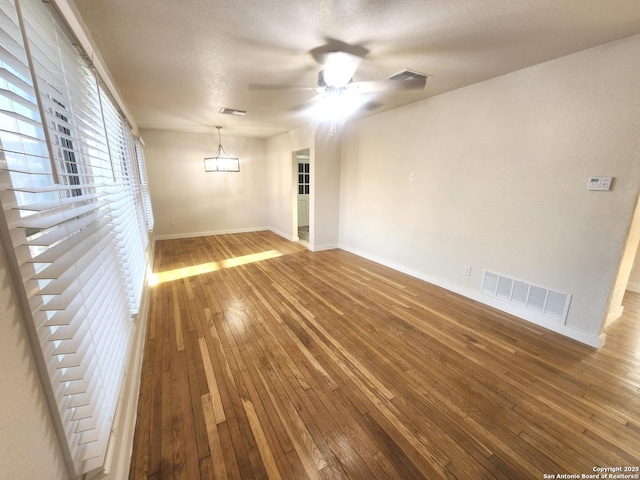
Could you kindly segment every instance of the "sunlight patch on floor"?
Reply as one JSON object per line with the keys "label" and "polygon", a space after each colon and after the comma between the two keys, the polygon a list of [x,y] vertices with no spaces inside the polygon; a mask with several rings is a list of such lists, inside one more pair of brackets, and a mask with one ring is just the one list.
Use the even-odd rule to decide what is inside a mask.
{"label": "sunlight patch on floor", "polygon": [[213,272],[223,269],[249,264],[282,256],[282,253],[276,250],[270,250],[263,252],[237,257],[227,259],[217,262],[212,262],[151,274],[149,281],[149,285],[151,286],[176,280]]}

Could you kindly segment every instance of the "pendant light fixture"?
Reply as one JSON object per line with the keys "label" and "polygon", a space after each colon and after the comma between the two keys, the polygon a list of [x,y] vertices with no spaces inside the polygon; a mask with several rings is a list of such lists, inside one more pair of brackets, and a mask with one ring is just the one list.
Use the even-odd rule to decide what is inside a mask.
{"label": "pendant light fixture", "polygon": [[205,172],[240,172],[239,163],[239,158],[230,156],[222,149],[220,134],[221,126],[214,127],[218,130],[218,136],[219,142],[218,149],[213,157],[208,157],[204,158]]}

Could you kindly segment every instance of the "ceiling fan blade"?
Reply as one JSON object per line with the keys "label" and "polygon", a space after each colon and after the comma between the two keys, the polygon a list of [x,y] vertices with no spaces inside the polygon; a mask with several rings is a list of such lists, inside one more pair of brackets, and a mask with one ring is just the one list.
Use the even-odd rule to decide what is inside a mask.
{"label": "ceiling fan blade", "polygon": [[290,112],[303,113],[311,109],[321,101],[321,96],[314,96],[301,103],[289,109]]}
{"label": "ceiling fan blade", "polygon": [[254,91],[310,91],[317,92],[319,87],[313,87],[294,85],[272,84],[259,84],[253,83],[248,86],[249,90]]}
{"label": "ceiling fan blade", "polygon": [[378,81],[365,81],[353,82],[348,85],[347,88],[359,91],[361,93],[372,93],[389,91],[410,90],[416,90],[423,89],[426,84],[426,77],[419,77],[400,80],[393,80],[389,79]]}
{"label": "ceiling fan blade", "polygon": [[364,104],[363,108],[364,110],[369,111],[373,111],[379,108],[384,106],[384,104],[380,102],[375,101],[371,101]]}

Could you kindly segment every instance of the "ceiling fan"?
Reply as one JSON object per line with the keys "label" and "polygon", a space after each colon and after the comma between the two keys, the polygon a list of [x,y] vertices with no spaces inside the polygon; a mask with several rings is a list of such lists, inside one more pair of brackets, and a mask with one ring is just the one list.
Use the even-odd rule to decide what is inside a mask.
{"label": "ceiling fan", "polygon": [[410,72],[414,75],[395,76],[388,79],[376,81],[353,81],[353,77],[360,63],[362,58],[343,51],[330,51],[325,55],[324,68],[318,72],[318,86],[316,90],[320,93],[338,90],[349,90],[361,93],[373,93],[389,91],[423,89],[426,84],[427,76],[416,72]]}
{"label": "ceiling fan", "polygon": [[366,49],[357,50],[353,47],[340,42],[345,48],[327,50],[327,47],[318,47],[310,52],[315,60],[322,64],[323,68],[318,73],[317,86],[276,85],[266,84],[253,84],[249,87],[254,90],[289,91],[312,91],[329,100],[334,104],[354,98],[354,95],[362,95],[404,90],[419,90],[425,87],[428,76],[411,70],[406,70],[387,79],[376,81],[353,81],[353,77],[367,51]]}

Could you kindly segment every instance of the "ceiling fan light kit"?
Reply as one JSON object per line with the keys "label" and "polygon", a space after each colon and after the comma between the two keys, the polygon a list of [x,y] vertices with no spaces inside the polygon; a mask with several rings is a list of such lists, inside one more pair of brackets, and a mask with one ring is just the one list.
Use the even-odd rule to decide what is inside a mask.
{"label": "ceiling fan light kit", "polygon": [[334,88],[326,91],[315,106],[312,113],[314,117],[320,120],[324,120],[334,122],[345,119],[359,109],[365,103],[366,99],[355,90],[343,88]]}
{"label": "ceiling fan light kit", "polygon": [[351,81],[360,63],[360,58],[345,52],[339,51],[335,51],[327,53],[324,69],[322,72],[322,78],[326,86],[332,88],[339,88],[346,87]]}
{"label": "ceiling fan light kit", "polygon": [[239,158],[229,156],[222,147],[220,134],[221,126],[214,127],[218,130],[218,138],[219,142],[218,149],[214,156],[204,158],[205,172],[240,172],[239,162]]}

